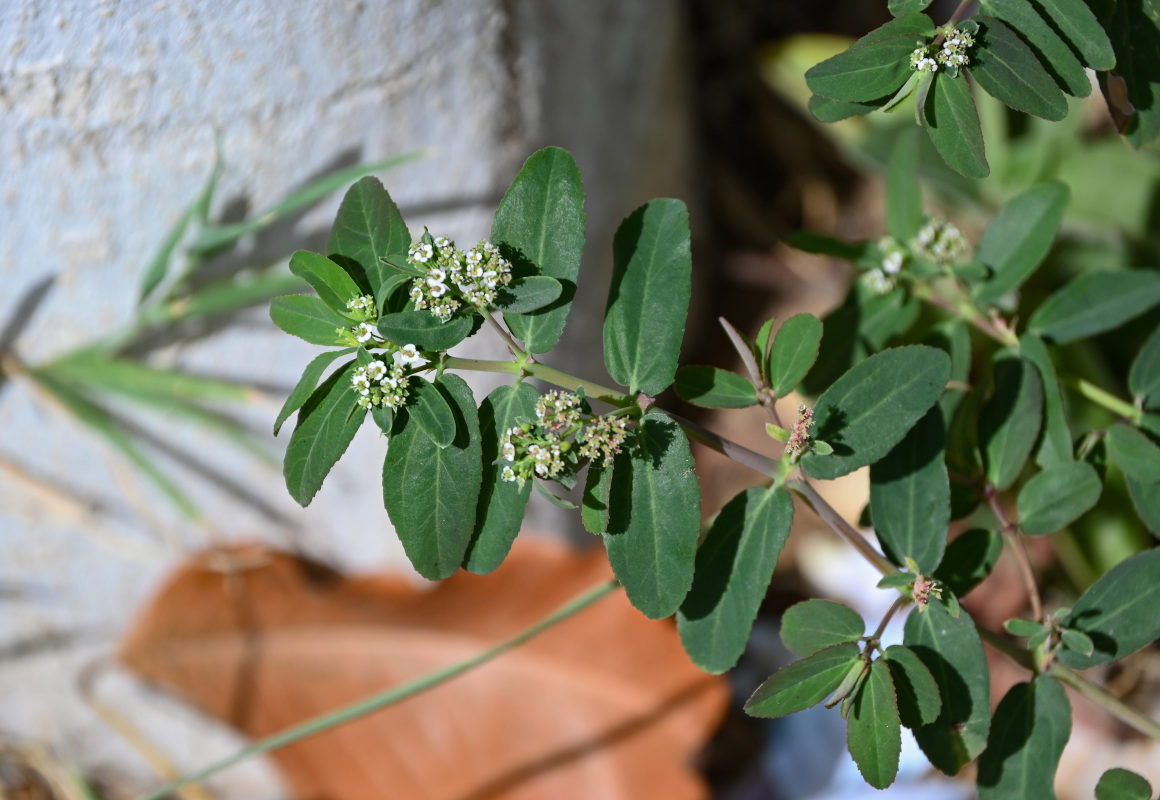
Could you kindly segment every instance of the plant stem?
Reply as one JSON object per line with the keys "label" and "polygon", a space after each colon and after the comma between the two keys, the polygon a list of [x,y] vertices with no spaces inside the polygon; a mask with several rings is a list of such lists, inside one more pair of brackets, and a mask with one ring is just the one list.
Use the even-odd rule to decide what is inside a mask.
{"label": "plant stem", "polygon": [[782,481],[782,463],[762,455],[676,414],[662,410],[662,412],[677,422],[689,437],[734,461],[778,482]]}
{"label": "plant stem", "polygon": [[877,647],[881,650],[878,643],[886,628],[893,616],[911,600],[905,596],[900,595],[890,607],[869,639]]}
{"label": "plant stem", "polygon": [[539,379],[568,390],[583,388],[587,398],[600,400],[616,407],[625,407],[635,403],[635,398],[627,394],[569,374],[540,363],[529,363],[522,366],[515,362],[449,357],[444,360],[444,368],[470,371],[493,372],[517,375],[525,375]]}
{"label": "plant stem", "polygon": [[967,299],[956,303],[937,294],[927,281],[915,281],[912,285],[913,292],[916,296],[973,326],[990,338],[1005,346],[1013,347],[1018,345],[1018,338],[1008,327],[1001,328],[985,316],[972,304]]}
{"label": "plant stem", "polygon": [[1139,425],[1142,415],[1141,410],[1084,379],[1067,376],[1061,376],[1064,383],[1075,390],[1082,396],[1127,420]]}
{"label": "plant stem", "polygon": [[1107,711],[1114,716],[1137,731],[1160,742],[1160,724],[1122,701],[1097,684],[1088,680],[1073,670],[1060,664],[1053,662],[1048,669],[1048,674],[1072,688]]}
{"label": "plant stem", "polygon": [[532,361],[532,356],[521,348],[515,341],[505,328],[498,322],[490,312],[482,309],[481,313],[494,330],[503,340],[513,355],[519,358],[523,358],[527,362]]}
{"label": "plant stem", "polygon": [[997,491],[989,482],[983,490],[990,508],[1002,527],[1002,534],[1010,547],[1016,561],[1030,603],[1033,620],[1042,623],[1044,618],[1042,605],[1034,573],[1019,527],[1008,519],[999,501]]}
{"label": "plant stem", "polygon": [[591,588],[537,623],[481,653],[440,670],[420,677],[403,685],[369,697],[258,741],[230,756],[169,784],[139,799],[158,800],[189,784],[201,781],[253,756],[273,751],[388,707],[432,688],[487,662],[529,640],[553,626],[576,614],[616,590],[620,584],[614,578]]}
{"label": "plant stem", "polygon": [[805,480],[793,480],[786,483],[787,488],[797,492],[813,509],[827,525],[885,576],[899,570],[871,546],[860,533],[855,529],[823,498]]}

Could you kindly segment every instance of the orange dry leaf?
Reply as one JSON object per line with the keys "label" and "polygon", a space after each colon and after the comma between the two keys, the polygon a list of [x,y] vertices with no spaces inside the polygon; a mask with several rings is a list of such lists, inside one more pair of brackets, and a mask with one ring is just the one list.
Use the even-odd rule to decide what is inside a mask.
{"label": "orange dry leaf", "polygon": [[[482,667],[395,706],[273,753],[297,797],[342,800],[533,798],[538,799],[703,798],[704,782],[686,766],[719,723],[728,696],[723,680],[702,674],[684,655],[672,623],[646,620],[618,592]],[[519,544],[498,571],[484,577],[460,573],[424,592],[400,578],[347,578],[315,563],[257,547],[206,554],[182,566],[135,622],[122,644],[121,658],[132,670],[254,737],[261,737],[478,653],[520,631],[611,575],[602,552],[577,555],[556,544]]]}

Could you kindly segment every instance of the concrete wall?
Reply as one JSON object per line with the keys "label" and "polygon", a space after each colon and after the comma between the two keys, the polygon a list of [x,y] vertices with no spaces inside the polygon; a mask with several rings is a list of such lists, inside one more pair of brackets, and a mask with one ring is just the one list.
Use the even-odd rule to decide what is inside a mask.
{"label": "concrete wall", "polygon": [[[409,222],[468,242],[487,234],[496,202],[526,156],[543,144],[565,145],[577,157],[588,193],[589,245],[584,268],[590,275],[607,271],[612,233],[621,218],[651,195],[685,195],[687,154],[679,5],[668,0],[625,3],[620,0],[464,0],[167,2],[163,0],[27,0],[0,4],[0,326],[16,335],[9,354],[32,364],[114,330],[131,316],[144,262],[206,179],[218,135],[226,162],[214,214],[238,207],[264,208],[312,176],[341,165],[426,149],[427,157],[381,175]],[[84,707],[76,689],[79,669],[109,652],[125,620],[176,559],[208,542],[260,538],[289,543],[341,566],[367,568],[399,564],[401,554],[381,505],[378,481],[383,447],[368,427],[310,508],[301,511],[286,497],[279,474],[238,457],[190,427],[155,414],[133,419],[158,436],[194,453],[205,475],[163,456],[206,513],[204,526],[183,522],[111,452],[17,377],[0,386],[0,734],[45,741],[88,767],[111,766],[146,780],[148,767]],[[157,347],[150,359],[210,374],[252,380],[283,394],[316,349],[276,332],[261,309],[210,335]],[[236,745],[189,713],[114,673],[97,687],[140,721],[189,769]],[[582,287],[557,363],[603,378],[597,347],[604,283]],[[337,208],[338,196],[243,248],[252,262],[318,245]],[[230,794],[255,797],[269,778],[255,768],[232,779]],[[281,398],[247,411],[255,427],[267,431]],[[564,524],[540,508],[532,520],[542,528]],[[247,499],[222,487],[244,487]]]}

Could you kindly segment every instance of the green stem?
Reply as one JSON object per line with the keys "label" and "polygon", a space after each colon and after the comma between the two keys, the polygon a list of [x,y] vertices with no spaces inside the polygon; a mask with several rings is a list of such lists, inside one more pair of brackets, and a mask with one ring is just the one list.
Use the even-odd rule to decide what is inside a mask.
{"label": "green stem", "polygon": [[876,551],[856,529],[852,526],[804,480],[792,480],[785,485],[800,495],[813,509],[820,519],[884,575],[899,571],[884,556]]}
{"label": "green stem", "polygon": [[1053,662],[1048,669],[1048,674],[1072,688],[1110,713],[1117,718],[1137,731],[1160,742],[1160,724],[1125,703],[1102,687],[1088,680],[1074,671],[1060,664]]}
{"label": "green stem", "polygon": [[1083,397],[1124,418],[1129,420],[1138,425],[1142,416],[1141,410],[1084,379],[1076,378],[1069,376],[1061,376],[1064,383],[1075,390]]}
{"label": "green stem", "polygon": [[189,784],[202,781],[219,772],[256,755],[264,754],[334,728],[395,704],[441,684],[491,660],[531,639],[551,627],[576,614],[616,590],[620,584],[614,578],[588,590],[537,623],[489,649],[479,654],[437,671],[420,677],[403,685],[369,697],[258,741],[226,758],[171,783],[144,797],[139,800],[158,800]]}
{"label": "green stem", "polygon": [[1008,328],[998,326],[963,296],[957,303],[938,294],[928,282],[917,280],[911,285],[914,295],[973,326],[986,335],[1004,346],[1013,347],[1018,345],[1018,337]]}
{"label": "green stem", "polygon": [[776,485],[784,482],[782,462],[771,459],[719,435],[700,425],[671,412],[660,411],[679,424],[689,438],[700,443],[740,464],[774,480]]}
{"label": "green stem", "polygon": [[586,398],[597,399],[617,407],[625,407],[635,403],[635,398],[627,394],[558,370],[541,363],[529,363],[522,366],[515,362],[449,357],[444,360],[444,368],[470,371],[493,372],[517,375],[522,374],[539,379],[568,390],[583,388]]}

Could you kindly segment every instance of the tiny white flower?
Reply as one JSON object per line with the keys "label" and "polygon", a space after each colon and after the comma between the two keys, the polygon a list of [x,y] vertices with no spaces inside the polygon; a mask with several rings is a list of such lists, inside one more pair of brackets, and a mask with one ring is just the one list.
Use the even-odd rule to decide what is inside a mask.
{"label": "tiny white flower", "polygon": [[365,322],[358,324],[355,328],[355,333],[358,343],[365,343],[376,337],[376,331],[375,327]]}
{"label": "tiny white flower", "polygon": [[903,261],[903,254],[897,251],[888,254],[882,261],[882,269],[888,275],[895,275],[899,273],[901,269]]}
{"label": "tiny white flower", "polygon": [[379,361],[375,361],[366,367],[366,375],[369,380],[379,382],[386,376],[387,370],[386,365]]}
{"label": "tiny white flower", "polygon": [[429,286],[433,286],[439,283],[443,283],[446,278],[446,274],[444,270],[438,267],[434,267],[428,271],[426,280]]}
{"label": "tiny white flower", "polygon": [[502,456],[505,460],[514,461],[516,457],[516,450],[513,444],[506,442],[502,448]]}
{"label": "tiny white flower", "polygon": [[434,298],[442,297],[448,291],[448,287],[444,284],[440,282],[433,282],[428,281],[430,295]]}
{"label": "tiny white flower", "polygon": [[501,480],[508,482],[513,482],[516,480],[516,476],[513,470],[510,466],[505,466],[501,473]]}
{"label": "tiny white flower", "polygon": [[477,249],[474,248],[467,251],[465,255],[465,259],[468,265],[474,265],[479,263],[482,259],[482,253]]}

